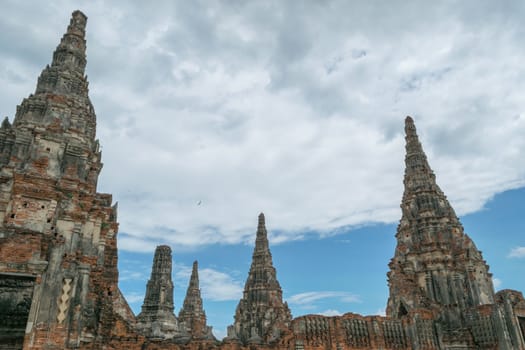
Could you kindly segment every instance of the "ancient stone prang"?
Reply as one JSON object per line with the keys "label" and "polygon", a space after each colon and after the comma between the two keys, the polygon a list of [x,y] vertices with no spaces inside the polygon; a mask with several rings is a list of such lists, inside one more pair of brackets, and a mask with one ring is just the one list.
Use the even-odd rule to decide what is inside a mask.
{"label": "ancient stone prang", "polygon": [[445,309],[453,313],[446,315],[450,323],[459,322],[459,311],[465,308],[494,303],[494,291],[491,275],[481,253],[468,236],[463,232],[463,228],[449,202],[435,181],[435,176],[430,168],[418,138],[412,118],[407,117],[405,126],[406,134],[406,153],[405,162],[406,166],[404,182],[405,188],[401,205],[402,215],[396,236],[397,244],[395,255],[390,264],[389,280],[390,290],[387,312],[391,317],[400,318],[412,310],[420,308]]}
{"label": "ancient stone prang", "polygon": [[112,195],[96,193],[97,181],[102,165],[99,144],[95,137],[96,116],[88,95],[88,83],[85,75],[86,57],[85,29],[87,18],[81,11],[74,11],[68,27],[54,53],[51,65],[44,68],[38,80],[36,91],[18,105],[12,126],[6,118],[0,129],[0,303],[17,303],[11,308],[0,308],[0,319],[13,325],[13,329],[0,327],[0,344],[17,348],[32,349],[54,349],[77,348],[87,345],[100,348],[116,335],[113,330],[124,333],[132,328],[133,315],[118,288],[116,233],[118,229],[116,204],[112,206]]}
{"label": "ancient stone prang", "polygon": [[197,260],[193,264],[192,271],[186,295],[181,309],[179,313],[179,325],[182,332],[190,335],[191,339],[198,340],[209,340],[214,341],[216,340],[212,333],[212,327],[207,326],[206,321],[206,315],[203,306],[203,302],[201,296],[201,292],[199,284],[198,265]]}
{"label": "ancient stone prang", "polygon": [[[463,227],[447,199],[437,184],[418,137],[412,117],[407,117],[405,121],[406,144],[404,192],[401,204],[402,215],[396,234],[397,244],[388,275],[390,294],[387,307],[387,316],[397,319],[411,320],[415,325],[418,319],[429,317],[433,320],[435,338],[431,343],[444,348],[472,348],[483,344],[483,348],[497,346],[501,349],[511,349],[523,346],[523,340],[509,335],[508,322],[516,316],[504,312],[495,303],[495,294],[489,267],[483,259],[482,255],[468,235],[464,233]],[[410,330],[417,335],[417,326]]]}
{"label": "ancient stone prang", "polygon": [[174,311],[172,272],[172,262],[171,247],[164,245],[156,247],[151,276],[147,284],[145,297],[141,312],[137,317],[137,327],[141,332],[149,338],[162,339],[168,339],[176,337],[180,335],[178,324]]}
{"label": "ancient stone prang", "polygon": [[260,213],[258,220],[255,247],[253,253],[251,265],[244,289],[243,296],[236,309],[234,325],[228,329],[228,336],[229,340],[237,339],[244,344],[267,344],[278,339],[290,326],[292,317],[287,304],[282,298],[282,291],[276,276],[276,271],[273,264],[268,241],[264,214]]}

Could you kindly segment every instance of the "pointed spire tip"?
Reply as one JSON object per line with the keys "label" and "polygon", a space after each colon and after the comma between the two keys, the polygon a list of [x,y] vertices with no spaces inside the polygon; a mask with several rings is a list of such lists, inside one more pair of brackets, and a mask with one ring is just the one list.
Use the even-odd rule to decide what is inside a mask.
{"label": "pointed spire tip", "polygon": [[76,10],[72,12],[72,16],[73,18],[77,17],[81,17],[82,18],[87,19],[87,17],[82,11],[77,9],[78,10]]}
{"label": "pointed spire tip", "polygon": [[199,284],[198,267],[198,263],[196,259],[193,263],[192,272],[190,278],[189,290],[191,288],[199,288]]}
{"label": "pointed spire tip", "polygon": [[265,228],[265,218],[264,213],[261,212],[258,217],[258,226],[259,230],[261,228]]}
{"label": "pointed spire tip", "polygon": [[87,20],[87,16],[82,12],[79,10],[77,10],[72,13],[72,18],[71,16],[69,27],[68,25],[67,32],[70,34],[75,34],[83,37],[85,36],[85,32]]}
{"label": "pointed spire tip", "polygon": [[412,136],[417,136],[415,124],[413,118],[409,116],[408,115],[405,119],[405,132],[407,136],[411,135]]}
{"label": "pointed spire tip", "polygon": [[73,20],[75,24],[80,25],[85,27],[87,21],[87,17],[83,12],[79,10],[76,10],[72,13],[71,18],[71,24],[73,24]]}

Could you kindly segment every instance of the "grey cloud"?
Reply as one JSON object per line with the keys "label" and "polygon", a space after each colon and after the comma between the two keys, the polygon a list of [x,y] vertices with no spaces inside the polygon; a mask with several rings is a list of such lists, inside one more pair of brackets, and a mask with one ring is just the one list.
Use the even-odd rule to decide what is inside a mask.
{"label": "grey cloud", "polygon": [[0,72],[0,78],[1,78],[7,81],[9,85],[14,84],[18,84],[22,83],[26,81],[25,77],[12,69],[4,67]]}
{"label": "grey cloud", "polygon": [[[353,227],[372,222],[393,222],[399,219],[403,166],[403,117],[412,114],[439,182],[460,214],[478,210],[496,193],[525,184],[525,167],[521,159],[525,150],[523,110],[522,87],[524,83],[523,4],[483,1],[444,2],[430,5],[417,1],[353,1],[317,1],[225,1],[207,2],[165,1],[154,4],[94,1],[82,5],[88,17],[88,67],[90,94],[98,116],[98,133],[103,149],[103,168],[98,190],[112,193],[118,202],[122,249],[135,250],[153,246],[171,232],[170,241],[178,247],[194,247],[202,244],[252,242],[254,216],[263,209],[277,233],[270,238],[276,242],[306,238],[305,230],[323,235],[339,233],[341,227]],[[13,33],[11,38],[0,37],[0,83],[11,86],[0,98],[1,105],[10,111],[33,90],[40,69],[47,64],[69,20],[70,5],[67,1],[16,4],[11,1],[4,11],[13,21],[0,24]],[[206,205],[194,206],[199,199]]]}

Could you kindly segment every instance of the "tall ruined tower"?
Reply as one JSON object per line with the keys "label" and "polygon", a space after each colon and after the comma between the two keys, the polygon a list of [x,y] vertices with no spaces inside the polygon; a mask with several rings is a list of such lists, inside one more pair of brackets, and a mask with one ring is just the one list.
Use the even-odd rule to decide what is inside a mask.
{"label": "tall ruined tower", "polygon": [[179,335],[178,323],[174,313],[173,288],[172,275],[172,262],[171,247],[164,245],[156,247],[153,263],[151,275],[150,279],[147,284],[145,297],[141,312],[137,317],[137,328],[148,337],[153,338],[167,339],[175,337]]}
{"label": "tall ruined tower", "polygon": [[255,246],[252,258],[252,262],[247,280],[244,289],[243,296],[236,309],[234,326],[229,328],[228,338],[233,339],[237,338],[243,343],[268,343],[278,338],[283,332],[289,328],[291,321],[291,314],[287,304],[282,299],[282,291],[276,276],[276,271],[273,266],[271,253],[270,253],[264,214],[259,214]]}
{"label": "tall ruined tower", "polygon": [[488,265],[484,261],[480,252],[469,237],[463,232],[463,228],[446,197],[436,183],[434,174],[429,165],[418,138],[413,120],[408,116],[405,122],[406,148],[404,185],[405,189],[401,205],[402,217],[396,234],[397,244],[394,257],[389,265],[391,271],[389,273],[390,297],[388,303],[388,316],[401,317],[411,310],[419,308],[435,308],[450,307],[463,309],[467,307],[494,303],[494,291]]}
{"label": "tall ruined tower", "polygon": [[[436,183],[435,176],[429,165],[418,138],[413,120],[408,116],[405,121],[406,143],[404,193],[401,205],[402,217],[396,233],[397,245],[394,256],[389,265],[390,269],[388,276],[390,292],[387,308],[387,316],[398,318],[425,314],[437,321],[443,343],[452,342],[454,346],[471,346],[470,340],[471,332],[467,330],[472,324],[472,320],[479,316],[479,306],[494,304],[494,290],[489,269],[480,252],[465,232],[449,202]],[[493,318],[498,318],[496,313]]]}
{"label": "tall ruined tower", "polygon": [[198,262],[194,261],[188,288],[182,307],[179,313],[179,324],[182,331],[190,335],[192,339],[199,340],[205,339],[208,340],[215,340],[214,336],[213,336],[211,327],[207,326],[206,321],[206,315],[203,306],[199,284],[198,266]]}
{"label": "tall ruined tower", "polygon": [[112,195],[96,193],[98,176],[102,166],[98,142],[95,138],[96,116],[88,95],[88,82],[85,75],[86,59],[85,29],[87,17],[79,11],[74,11],[68,27],[53,55],[52,63],[43,70],[39,78],[35,93],[24,99],[17,109],[13,124],[5,119],[0,129],[0,302],[0,331],[0,342],[26,348],[36,348],[54,345],[60,348],[75,347],[89,343],[98,344],[107,338],[116,319],[114,307],[125,313],[130,310],[121,297],[117,284],[118,277],[116,247],[116,206],[111,207]]}

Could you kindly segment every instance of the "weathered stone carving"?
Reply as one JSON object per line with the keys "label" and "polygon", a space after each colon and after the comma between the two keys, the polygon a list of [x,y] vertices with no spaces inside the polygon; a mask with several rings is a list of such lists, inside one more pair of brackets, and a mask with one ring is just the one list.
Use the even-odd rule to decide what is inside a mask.
{"label": "weathered stone carving", "polygon": [[347,319],[342,322],[344,329],[345,329],[346,341],[350,346],[359,348],[360,347],[369,347],[369,334],[367,325],[365,321],[360,319]]}
{"label": "weathered stone carving", "polygon": [[63,281],[62,293],[58,301],[58,314],[57,319],[59,324],[62,324],[64,320],[66,317],[66,310],[67,310],[69,306],[70,292],[72,288],[71,285],[72,279],[70,278],[65,278]]}

